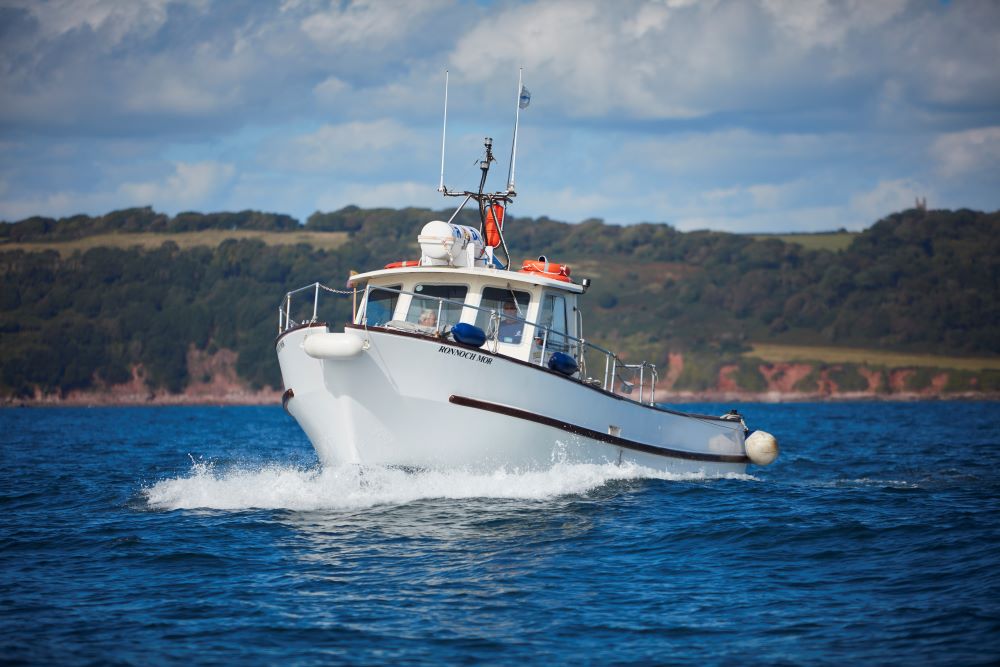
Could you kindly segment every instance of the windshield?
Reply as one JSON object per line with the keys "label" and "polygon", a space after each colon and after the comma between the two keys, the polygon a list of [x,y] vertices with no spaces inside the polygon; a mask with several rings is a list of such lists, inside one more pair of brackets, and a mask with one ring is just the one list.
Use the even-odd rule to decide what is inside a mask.
{"label": "windshield", "polygon": [[[428,327],[440,328],[454,325],[460,321],[463,303],[468,290],[467,286],[445,285],[430,285],[418,284],[414,289],[414,293],[406,317],[406,321]],[[449,301],[439,301],[445,298]]]}
{"label": "windshield", "polygon": [[[481,308],[499,313],[500,320],[492,326],[498,326],[497,338],[498,342],[510,344],[521,344],[524,324],[521,320],[525,319],[530,298],[527,292],[513,290],[506,288],[487,287],[482,291]],[[479,311],[477,315],[476,326],[492,335],[491,324],[493,320],[491,312]]]}
{"label": "windshield", "polygon": [[[399,295],[397,292],[379,288],[373,286],[369,291],[363,314],[363,324],[370,326],[381,326],[393,319]],[[401,285],[395,285],[387,288],[393,290],[401,290]]]}

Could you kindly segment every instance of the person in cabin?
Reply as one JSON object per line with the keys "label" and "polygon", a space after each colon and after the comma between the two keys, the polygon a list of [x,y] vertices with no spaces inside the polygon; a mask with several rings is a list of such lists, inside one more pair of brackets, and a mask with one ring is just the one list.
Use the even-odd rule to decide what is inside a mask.
{"label": "person in cabin", "polygon": [[520,344],[522,336],[523,326],[523,322],[518,319],[517,307],[513,301],[508,300],[503,302],[502,307],[502,315],[499,327],[498,337],[501,342],[516,344]]}
{"label": "person in cabin", "polygon": [[437,313],[431,309],[423,309],[418,320],[418,324],[421,326],[436,328],[437,324]]}

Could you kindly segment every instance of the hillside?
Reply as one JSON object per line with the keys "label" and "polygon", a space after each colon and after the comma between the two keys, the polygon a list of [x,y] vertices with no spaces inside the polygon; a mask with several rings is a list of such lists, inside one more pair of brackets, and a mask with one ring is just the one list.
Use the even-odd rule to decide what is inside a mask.
{"label": "hillside", "polygon": [[[510,218],[505,225],[515,258],[544,254],[573,265],[574,277],[591,276],[594,285],[583,302],[588,338],[635,358],[653,359],[661,369],[661,387],[672,396],[775,394],[787,396],[844,395],[944,395],[1000,391],[1000,213],[910,210],[889,216],[861,233],[820,238],[739,235],[705,231],[682,233],[664,224],[608,225],[596,219],[573,225],[544,218]],[[288,216],[257,212],[163,215],[146,208],[117,211],[101,217],[37,218],[0,225],[0,393],[6,400],[100,394],[155,397],[214,396],[224,390],[241,397],[280,383],[272,348],[278,303],[285,291],[317,280],[340,287],[350,272],[416,256],[415,237],[422,224],[445,214],[421,209],[348,209],[312,215],[304,226]],[[323,318],[335,322],[349,318],[350,299],[332,300]],[[474,214],[459,221],[475,225]]]}

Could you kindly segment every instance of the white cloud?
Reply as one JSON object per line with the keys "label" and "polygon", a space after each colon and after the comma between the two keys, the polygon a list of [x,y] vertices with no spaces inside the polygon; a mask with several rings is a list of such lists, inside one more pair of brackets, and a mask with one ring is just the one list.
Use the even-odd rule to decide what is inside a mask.
{"label": "white cloud", "polygon": [[853,216],[845,215],[845,210],[840,207],[800,207],[774,212],[739,213],[712,215],[682,215],[673,220],[674,227],[682,231],[688,231],[708,229],[738,233],[797,231],[804,232],[832,231],[840,228],[859,229],[866,225],[855,224]]}
{"label": "white cloud", "polygon": [[0,219],[14,221],[37,215],[57,217],[79,214],[100,215],[114,210],[132,206],[153,206],[156,210],[171,213],[194,209],[217,210],[213,202],[225,195],[237,176],[235,167],[231,164],[209,161],[197,162],[174,162],[169,165],[170,171],[161,178],[142,181],[127,181],[119,183],[105,183],[100,187],[73,190],[69,189],[48,192],[20,193],[16,196],[8,197],[9,192],[0,192]]}
{"label": "white cloud", "polygon": [[[551,217],[558,217],[558,219],[574,222],[594,217],[601,217],[604,212],[615,207],[615,197],[588,189],[582,189],[570,186],[552,190],[542,190],[533,194],[536,200],[544,202],[544,212]],[[516,206],[511,212],[518,214]]]}
{"label": "white cloud", "polygon": [[[1000,59],[1000,41],[987,26],[1000,24],[1000,5],[990,3],[936,7],[904,0],[866,1],[798,0],[726,1],[691,4],[609,3],[592,0],[558,1],[510,4],[462,34],[450,57],[454,69],[471,81],[495,82],[523,64],[540,102],[568,117],[684,118],[739,111],[811,109],[832,119],[831,110],[841,110],[841,122],[856,123],[859,107],[894,79],[899,102],[933,100],[957,102],[971,95],[997,100],[1000,95],[1000,70],[991,65]],[[497,25],[517,26],[500,40],[495,39]]]}
{"label": "white cloud", "polygon": [[155,74],[132,87],[122,99],[122,104],[130,111],[138,113],[168,113],[184,115],[204,114],[228,108],[239,99],[238,89],[224,81],[217,81],[215,86],[210,85],[202,78],[186,76],[189,70],[179,71],[164,62],[162,67],[149,67],[146,74]]}
{"label": "white cloud", "polygon": [[422,0],[418,2],[377,2],[373,0],[358,0],[348,3],[331,2],[326,10],[315,12],[301,21],[301,29],[320,49],[330,49],[348,46],[362,46],[371,49],[383,48],[391,42],[403,40],[412,32],[414,22],[451,4],[437,0]]}
{"label": "white cloud", "polygon": [[174,162],[174,171],[161,180],[122,184],[118,189],[123,201],[136,205],[151,205],[159,210],[174,211],[203,205],[222,192],[233,180],[236,172],[234,165],[210,161],[192,163]]}
{"label": "white cloud", "polygon": [[[441,203],[436,196],[443,69],[451,67],[448,185],[470,186],[478,172],[471,164],[485,134],[496,137],[503,179],[517,69],[523,65],[533,104],[521,117],[518,214],[579,219],[595,216],[618,222],[659,219],[683,225],[778,226],[869,224],[897,206],[909,207],[917,194],[951,205],[998,206],[995,175],[1000,168],[1000,39],[1000,4],[986,0],[931,4],[917,0],[676,0],[612,3],[595,0],[522,0],[492,3],[302,0],[234,5],[218,0],[52,0],[7,0],[5,45],[0,54],[0,144],[17,146],[0,153],[0,210],[34,214],[94,213],[133,204],[218,209],[279,202],[299,217],[322,201],[371,204]],[[113,147],[140,143],[134,151]]]}
{"label": "white cloud", "polygon": [[802,48],[840,46],[852,32],[871,32],[877,30],[886,22],[903,11],[907,0],[881,0],[875,1],[859,0],[763,0],[763,6],[772,16],[775,23],[785,37],[795,40]]}
{"label": "white cloud", "polygon": [[429,155],[432,151],[430,138],[416,136],[412,131],[393,119],[379,119],[370,121],[357,121],[334,125],[324,125],[315,131],[278,142],[272,142],[266,149],[265,159],[283,168],[311,172],[333,172],[337,170],[346,170],[353,173],[370,171],[384,167],[393,160],[408,161],[413,152],[423,150]]}
{"label": "white cloud", "polygon": [[[933,193],[928,193],[928,188],[920,183],[905,179],[898,179],[880,182],[872,190],[855,194],[850,201],[850,211],[855,214],[855,219],[860,219],[866,225],[878,220],[891,213],[915,207],[917,197],[927,197]],[[933,199],[933,195],[928,198]]]}
{"label": "white cloud", "polygon": [[400,207],[407,206],[442,207],[442,198],[429,184],[412,181],[384,182],[376,185],[361,183],[344,183],[334,192],[317,197],[317,207],[321,210],[335,210],[351,204],[363,207]]}
{"label": "white cloud", "polygon": [[710,189],[697,195],[706,209],[724,207],[730,210],[757,211],[772,211],[779,210],[794,203],[797,191],[801,189],[801,183],[791,182],[776,184],[758,184],[742,185],[728,188]]}
{"label": "white cloud", "polygon": [[[600,3],[557,1],[514,6],[495,17],[484,19],[460,38],[450,58],[454,68],[467,80],[486,83],[504,78],[521,64],[528,68],[529,83],[534,80],[537,94],[543,91],[548,104],[571,116],[594,116],[615,108],[638,115],[654,117],[689,116],[695,112],[663,97],[656,78],[669,47],[663,40],[663,28],[669,24],[667,7],[650,7],[624,15],[619,7]],[[505,102],[507,90],[489,90],[491,103]],[[497,25],[517,26],[501,39],[497,39]],[[641,54],[642,47],[660,42],[661,50]]]}
{"label": "white cloud", "polygon": [[343,80],[335,76],[330,76],[314,86],[313,93],[319,101],[328,104],[333,104],[345,98],[350,91],[350,86]]}
{"label": "white cloud", "polygon": [[757,184],[748,186],[746,189],[750,196],[754,209],[763,209],[774,210],[783,204],[794,186],[790,184],[774,185],[776,184]]}
{"label": "white cloud", "polygon": [[746,129],[724,129],[715,131],[678,133],[661,136],[626,136],[615,159],[617,166],[638,165],[645,169],[653,169],[670,178],[712,178],[724,188],[728,179],[737,178],[742,182],[758,180],[762,171],[793,172],[804,164],[843,158],[858,152],[856,140],[845,134],[806,134],[758,132]]}
{"label": "white cloud", "polygon": [[[0,220],[13,222],[37,215],[50,216],[57,216],[90,211],[90,207],[79,203],[81,199],[86,198],[62,192],[43,193],[14,198],[4,197],[0,202]],[[93,196],[88,198],[94,200]]]}
{"label": "white cloud", "polygon": [[114,0],[50,0],[46,2],[29,0],[14,3],[29,11],[38,22],[44,37],[52,39],[74,30],[83,28],[102,33],[108,47],[115,46],[129,33],[151,34],[166,21],[167,6],[173,2],[179,4],[180,0],[132,0],[125,2]]}
{"label": "white cloud", "polygon": [[938,163],[939,172],[949,178],[959,177],[975,172],[992,172],[995,178],[1000,172],[1000,125],[945,134],[934,141],[931,148],[931,153]]}

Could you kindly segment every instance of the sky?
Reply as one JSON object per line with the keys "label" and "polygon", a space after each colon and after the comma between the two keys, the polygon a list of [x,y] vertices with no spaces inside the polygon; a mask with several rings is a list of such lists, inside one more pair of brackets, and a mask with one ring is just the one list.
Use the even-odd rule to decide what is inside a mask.
{"label": "sky", "polygon": [[521,113],[515,176],[518,198],[509,213],[575,222],[596,217],[611,223],[666,222],[681,230],[710,229],[739,232],[800,232],[865,228],[889,213],[913,207],[916,197],[926,197],[929,208],[1000,209],[1000,3],[993,0],[667,0],[643,2],[597,0],[352,2],[321,0],[0,0],[0,220],[102,213],[145,205],[166,213],[258,210],[289,214],[304,222],[313,213],[350,206],[446,208],[438,191],[445,70],[450,78],[445,184],[454,189],[475,189],[484,136],[494,137],[497,157],[489,187],[505,188],[520,67],[532,101]]}

